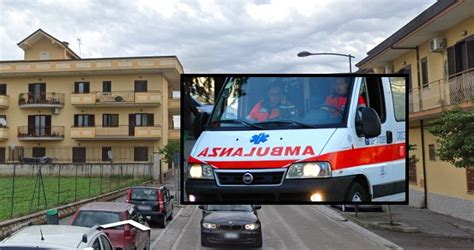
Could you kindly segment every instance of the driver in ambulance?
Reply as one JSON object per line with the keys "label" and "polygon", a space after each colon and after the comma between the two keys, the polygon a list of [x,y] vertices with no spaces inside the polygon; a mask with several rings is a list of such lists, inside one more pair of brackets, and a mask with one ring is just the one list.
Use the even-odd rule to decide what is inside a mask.
{"label": "driver in ambulance", "polygon": [[257,103],[251,110],[247,118],[258,122],[263,122],[270,119],[279,118],[283,116],[294,115],[296,114],[295,106],[288,102],[286,98],[283,94],[281,87],[277,85],[272,85],[267,93],[267,96],[262,100]]}
{"label": "driver in ambulance", "polygon": [[[337,110],[342,114],[347,104],[347,100],[349,87],[349,80],[343,77],[339,77],[335,79],[335,87],[336,93],[327,97],[325,101],[325,105],[333,107]],[[363,97],[360,94],[358,101],[358,107],[365,107],[367,106],[365,101]]]}

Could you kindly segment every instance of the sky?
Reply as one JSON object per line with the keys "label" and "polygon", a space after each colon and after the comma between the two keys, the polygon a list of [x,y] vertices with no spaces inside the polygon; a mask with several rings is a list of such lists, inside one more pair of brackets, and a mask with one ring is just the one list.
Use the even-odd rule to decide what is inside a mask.
{"label": "sky", "polygon": [[83,58],[176,55],[187,73],[336,73],[349,71],[348,58],[339,56],[313,56],[302,58],[296,56],[301,51],[353,54],[352,69],[357,70],[355,64],[364,58],[367,52],[403,26],[435,2],[435,0],[361,0],[357,1],[341,0],[324,1],[274,0],[206,0],[184,1],[158,0],[117,1],[69,0],[51,1],[0,0],[0,60],[23,60],[23,50],[17,46],[18,42],[40,28],[60,40],[69,42],[72,49]]}

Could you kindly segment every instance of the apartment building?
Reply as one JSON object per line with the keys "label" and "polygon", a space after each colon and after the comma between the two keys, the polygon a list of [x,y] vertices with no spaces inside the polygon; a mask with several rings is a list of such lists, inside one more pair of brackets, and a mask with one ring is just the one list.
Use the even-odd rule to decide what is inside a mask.
{"label": "apartment building", "polygon": [[125,57],[117,58],[81,58],[64,42],[39,29],[17,44],[24,52],[24,60],[8,61],[0,61],[0,162],[16,162],[29,157],[53,157],[59,162],[150,162],[154,152],[163,147],[172,139],[179,139],[179,124],[173,124],[173,116],[179,116],[179,96],[180,74],[184,72],[182,66],[176,56]]}
{"label": "apartment building", "polygon": [[443,110],[449,109],[456,105],[473,113],[474,82],[474,1],[451,0],[437,2],[424,11],[369,52],[367,57],[358,63],[359,72],[390,73],[396,72],[408,74],[410,80],[408,84],[409,104],[409,143],[417,146],[415,151],[410,151],[410,155],[415,155],[419,162],[409,166],[410,205],[422,207],[468,220],[474,221],[474,168],[462,169],[457,168],[446,162],[438,160],[435,153],[436,147],[436,139],[427,129],[432,121],[441,115]]}

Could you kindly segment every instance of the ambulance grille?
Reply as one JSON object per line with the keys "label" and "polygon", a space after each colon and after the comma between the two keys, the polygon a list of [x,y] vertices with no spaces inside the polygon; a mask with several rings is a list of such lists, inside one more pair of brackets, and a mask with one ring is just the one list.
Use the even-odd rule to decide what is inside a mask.
{"label": "ambulance grille", "polygon": [[[242,170],[238,171],[234,170],[226,171],[216,171],[216,175],[218,180],[218,184],[223,186],[226,185],[280,185],[284,176],[286,170],[275,170],[271,171],[265,170],[256,170],[250,171]],[[244,183],[243,179],[245,173],[250,173],[253,177],[252,183],[248,184]]]}

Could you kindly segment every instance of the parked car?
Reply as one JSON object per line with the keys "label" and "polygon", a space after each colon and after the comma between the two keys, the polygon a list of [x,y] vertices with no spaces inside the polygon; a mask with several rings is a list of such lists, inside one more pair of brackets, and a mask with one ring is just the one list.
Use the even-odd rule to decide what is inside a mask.
{"label": "parked car", "polygon": [[211,246],[226,245],[239,246],[262,247],[262,231],[261,224],[256,211],[261,208],[261,206],[243,205],[200,205],[199,208],[203,210],[201,222],[201,246]]}
{"label": "parked car", "polygon": [[96,228],[62,225],[36,225],[22,228],[11,236],[3,240],[0,244],[0,250],[7,249],[84,249],[88,248],[110,250],[114,248],[114,246],[104,232]]}
{"label": "parked car", "polygon": [[[96,225],[101,225],[128,220],[132,220],[147,226],[146,220],[143,216],[133,204],[118,202],[92,202],[81,207],[74,215],[71,224],[77,226],[92,227]],[[145,232],[129,225],[124,225],[109,229],[104,229],[104,231],[108,236],[111,241],[116,248],[129,249],[150,249],[150,235],[149,231]]]}
{"label": "parked car", "polygon": [[150,222],[154,222],[159,223],[160,227],[165,228],[167,223],[167,220],[171,220],[173,217],[173,205],[172,201],[174,197],[170,192],[168,188],[164,186],[155,187],[153,186],[134,186],[136,187],[131,187],[128,191],[126,202],[136,205],[138,209],[144,216],[148,216],[151,218]]}

